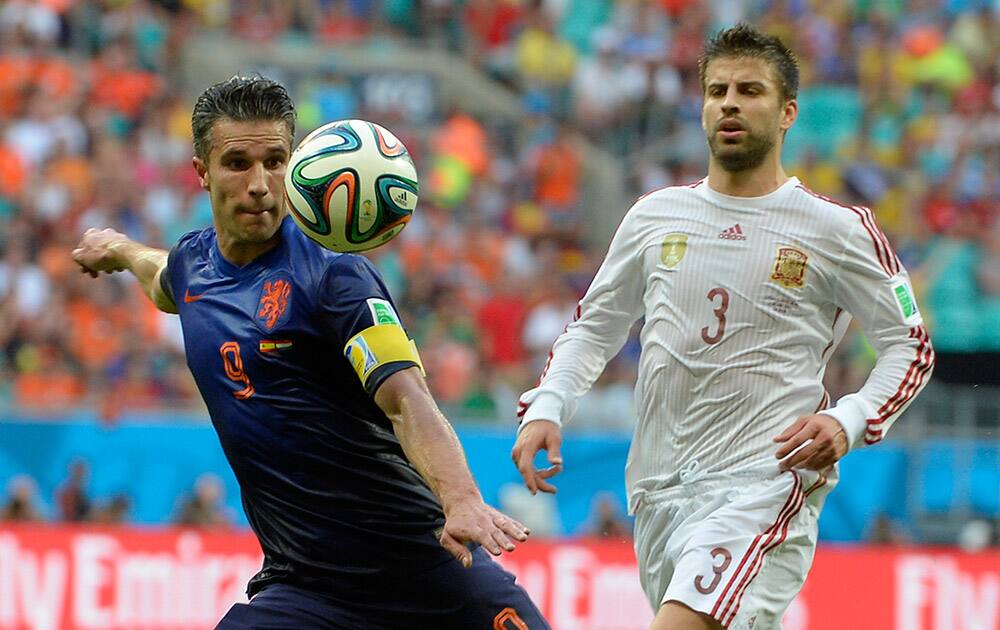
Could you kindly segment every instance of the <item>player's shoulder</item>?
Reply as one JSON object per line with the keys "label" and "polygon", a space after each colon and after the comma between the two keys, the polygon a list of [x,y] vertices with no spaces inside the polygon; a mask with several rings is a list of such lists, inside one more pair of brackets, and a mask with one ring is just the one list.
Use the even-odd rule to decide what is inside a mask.
{"label": "player's shoulder", "polygon": [[653,190],[642,195],[636,200],[632,207],[634,209],[643,209],[654,208],[664,203],[669,203],[692,198],[698,195],[699,189],[707,184],[707,178],[703,178],[691,183],[673,185]]}
{"label": "player's shoulder", "polygon": [[177,252],[185,255],[196,254],[207,252],[215,238],[215,230],[213,226],[189,231],[180,237],[172,249]]}
{"label": "player's shoulder", "polygon": [[699,188],[706,185],[707,177],[692,183],[667,186],[643,194],[635,201],[626,213],[621,224],[640,226],[661,221],[664,216],[676,213],[684,213],[686,209],[692,208],[692,202],[696,202],[700,195]]}
{"label": "player's shoulder", "polygon": [[360,255],[348,253],[340,253],[329,250],[312,241],[288,219],[282,234],[288,248],[289,262],[295,270],[295,275],[302,280],[308,279],[320,283],[333,281],[337,283],[354,282],[372,274],[373,266],[368,259]]}
{"label": "player's shoulder", "polygon": [[376,267],[369,259],[362,255],[349,253],[339,253],[329,252],[325,257],[325,268],[327,274],[347,281],[367,281],[371,278],[379,275]]}
{"label": "player's shoulder", "polygon": [[871,210],[867,207],[851,204],[822,194],[814,191],[801,182],[796,182],[791,192],[796,206],[805,211],[812,221],[819,223],[824,230],[828,230],[832,233],[850,233],[857,225],[875,225],[875,219]]}

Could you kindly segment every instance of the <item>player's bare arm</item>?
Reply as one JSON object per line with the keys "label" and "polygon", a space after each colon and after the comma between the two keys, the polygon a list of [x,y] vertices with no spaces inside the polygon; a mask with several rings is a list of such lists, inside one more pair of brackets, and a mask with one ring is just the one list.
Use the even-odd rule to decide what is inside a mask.
{"label": "player's bare arm", "polygon": [[801,468],[819,471],[831,466],[842,458],[849,450],[848,438],[841,424],[832,416],[820,413],[800,417],[784,431],[775,437],[774,441],[782,444],[778,449],[775,456],[781,461],[778,467],[782,470]]}
{"label": "player's bare arm", "polygon": [[[557,488],[547,481],[562,470],[562,458],[560,453],[561,439],[561,427],[556,422],[545,420],[537,420],[526,424],[519,434],[512,452],[512,457],[527,487],[533,495],[540,491],[556,494]],[[540,470],[534,466],[535,455],[541,450],[546,450],[550,466]]]}
{"label": "player's bare arm", "polygon": [[440,543],[466,567],[472,565],[472,556],[465,543],[477,543],[494,555],[515,549],[514,541],[523,542],[530,532],[524,525],[485,504],[478,488],[473,479],[457,436],[447,420],[438,408],[418,367],[397,371],[380,385],[375,395],[375,402],[392,421],[395,433],[407,457],[440,500],[446,520]]}
{"label": "player's bare arm", "polygon": [[73,260],[81,266],[81,271],[96,278],[100,272],[111,273],[128,270],[136,277],[145,293],[159,310],[170,313],[177,313],[177,308],[169,296],[164,293],[160,286],[160,273],[167,263],[168,251],[150,247],[131,240],[123,234],[112,229],[99,230],[91,228],[84,233],[78,245],[72,252]]}

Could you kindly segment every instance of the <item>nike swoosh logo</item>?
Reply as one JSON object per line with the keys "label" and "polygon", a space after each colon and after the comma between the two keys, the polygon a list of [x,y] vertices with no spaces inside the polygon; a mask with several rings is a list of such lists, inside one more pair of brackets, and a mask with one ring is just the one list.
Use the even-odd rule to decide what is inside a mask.
{"label": "nike swoosh logo", "polygon": [[185,303],[191,303],[196,301],[204,297],[204,293],[196,295],[191,295],[188,289],[186,291],[183,299]]}

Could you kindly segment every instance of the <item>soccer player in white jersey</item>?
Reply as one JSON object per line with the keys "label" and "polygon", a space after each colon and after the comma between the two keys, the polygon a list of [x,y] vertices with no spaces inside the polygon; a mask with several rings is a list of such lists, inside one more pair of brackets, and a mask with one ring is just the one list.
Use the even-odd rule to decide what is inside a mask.
{"label": "soccer player in white jersey", "polygon": [[[655,612],[652,630],[737,628],[759,630],[778,628],[783,613],[802,586],[814,555],[820,506],[838,478],[836,462],[850,450],[878,442],[929,379],[934,355],[905,271],[867,208],[842,205],[817,195],[783,171],[780,160],[783,138],[797,117],[798,68],[792,53],[778,40],[741,23],[707,41],[699,66],[704,97],[702,119],[710,150],[707,178],[688,186],[671,187],[643,196],[625,215],[603,263],[564,334],[559,337],[538,386],[520,397],[521,426],[512,455],[530,491],[556,491],[548,480],[561,469],[561,423],[571,419],[576,399],[587,391],[623,343],[633,322],[645,317],[636,391],[638,419],[626,469],[630,511],[636,515],[635,545],[642,585]],[[822,383],[825,365],[854,317],[877,350],[878,361],[862,388],[831,405]],[[532,463],[539,450],[547,450],[550,467],[539,470]]]}

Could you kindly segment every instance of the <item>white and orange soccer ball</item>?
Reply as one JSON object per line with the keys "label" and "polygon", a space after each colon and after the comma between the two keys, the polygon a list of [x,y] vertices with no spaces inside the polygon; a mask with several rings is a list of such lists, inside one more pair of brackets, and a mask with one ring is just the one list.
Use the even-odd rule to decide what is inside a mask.
{"label": "white and orange soccer ball", "polygon": [[300,229],[321,246],[337,252],[355,252],[368,250],[384,244],[400,233],[410,219],[417,203],[419,189],[416,169],[405,146],[389,131],[377,124],[361,120],[354,119],[332,122],[318,128],[304,138],[293,152],[285,174],[285,194],[289,212]]}

